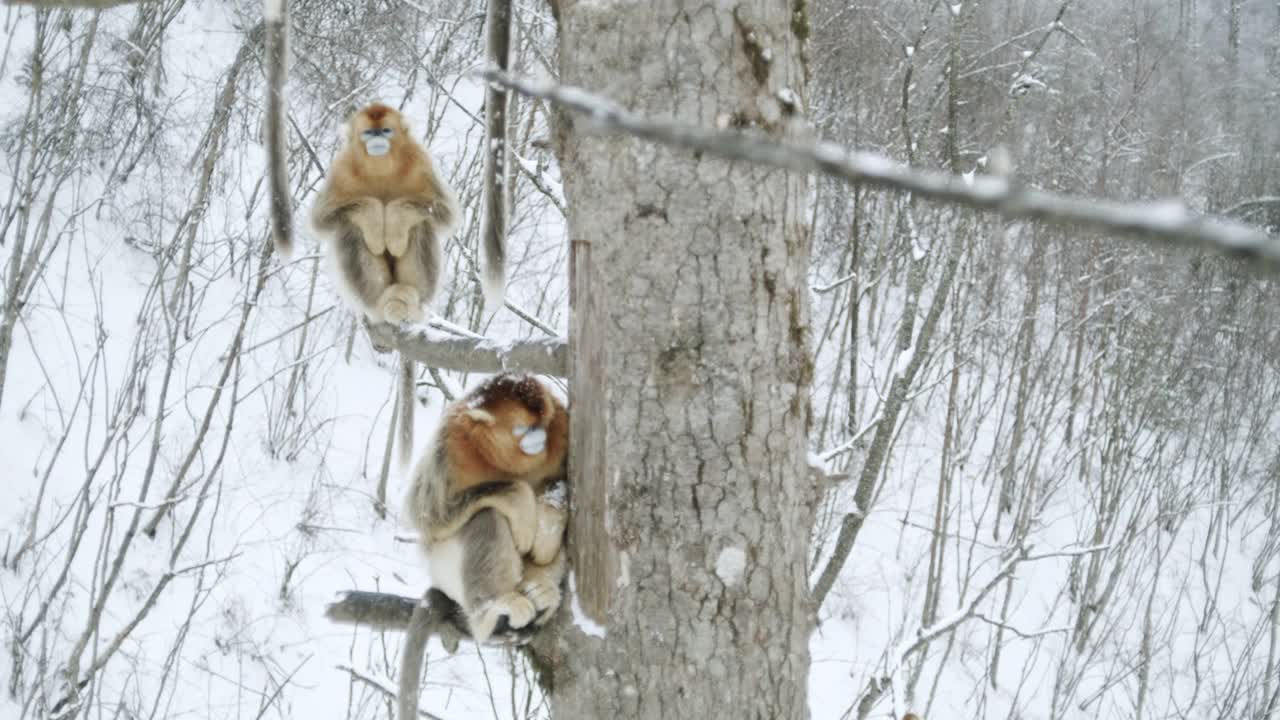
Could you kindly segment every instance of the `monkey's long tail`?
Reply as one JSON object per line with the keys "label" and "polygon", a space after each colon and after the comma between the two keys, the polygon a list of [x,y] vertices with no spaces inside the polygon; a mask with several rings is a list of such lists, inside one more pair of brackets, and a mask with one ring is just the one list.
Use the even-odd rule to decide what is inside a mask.
{"label": "monkey's long tail", "polygon": [[506,254],[505,227],[505,209],[502,198],[503,192],[500,187],[491,189],[486,192],[484,220],[482,222],[481,235],[484,246],[484,263],[482,284],[486,306],[492,310],[502,305],[505,289],[505,258]]}
{"label": "monkey's long tail", "polygon": [[399,408],[400,412],[399,429],[399,461],[402,468],[408,467],[412,458],[414,434],[414,416],[416,400],[415,385],[415,369],[413,361],[402,356],[399,393],[400,399]]}
{"label": "monkey's long tail", "polygon": [[[485,104],[486,130],[486,148],[483,187],[484,197],[480,234],[484,257],[483,284],[486,306],[494,310],[502,304],[505,282],[507,220],[507,114],[508,98],[506,89],[491,82],[487,87]],[[505,72],[509,67],[511,12],[511,0],[490,0],[487,7],[486,28],[487,53],[489,61]]]}
{"label": "monkey's long tail", "polygon": [[401,665],[399,670],[398,715],[399,720],[416,720],[418,712],[419,685],[426,645],[435,629],[431,619],[431,606],[427,597],[416,605],[411,618],[403,650]]}
{"label": "monkey's long tail", "polygon": [[268,174],[270,193],[270,214],[271,230],[276,250],[285,260],[291,256],[293,247],[292,200],[289,186],[283,109],[285,89],[287,54],[287,0],[267,2],[268,12],[266,20],[267,70],[267,119],[266,136],[268,151]]}

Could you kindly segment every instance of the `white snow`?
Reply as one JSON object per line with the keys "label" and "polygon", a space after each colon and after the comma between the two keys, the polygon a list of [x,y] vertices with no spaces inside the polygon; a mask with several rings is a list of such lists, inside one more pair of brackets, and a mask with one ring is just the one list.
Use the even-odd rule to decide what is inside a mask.
{"label": "white snow", "polygon": [[615,582],[616,589],[620,590],[624,589],[630,585],[630,555],[624,550],[618,552],[618,563],[619,561],[618,576]]}
{"label": "white snow", "polygon": [[544,491],[540,498],[544,502],[555,507],[563,509],[567,506],[568,494],[568,489],[567,484],[563,482],[559,482]]}
{"label": "white snow", "polygon": [[745,570],[747,557],[743,549],[732,545],[722,550],[717,559],[715,566],[715,574],[726,586],[731,587],[739,584]]}
{"label": "white snow", "polygon": [[268,22],[278,22],[283,18],[285,11],[284,0],[264,0],[264,19]]}
{"label": "white snow", "polygon": [[576,580],[575,573],[571,570],[569,574],[569,595],[571,599],[570,607],[572,620],[575,626],[584,633],[592,637],[603,638],[607,637],[607,628],[597,623],[585,615],[579,603],[576,588]]}

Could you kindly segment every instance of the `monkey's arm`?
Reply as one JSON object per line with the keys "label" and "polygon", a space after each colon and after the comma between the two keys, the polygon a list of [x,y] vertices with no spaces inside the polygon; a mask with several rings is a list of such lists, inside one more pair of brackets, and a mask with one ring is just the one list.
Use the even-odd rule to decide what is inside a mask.
{"label": "monkey's arm", "polygon": [[350,222],[360,229],[366,246],[370,252],[376,256],[380,256],[387,251],[387,237],[386,218],[382,202],[374,198],[360,198],[348,214]]}
{"label": "monkey's arm", "polygon": [[509,524],[516,549],[522,555],[527,554],[533,546],[538,524],[537,501],[530,486],[523,482],[503,482],[470,489],[460,498],[461,502],[451,501],[450,505],[457,508],[445,518],[431,525],[429,541],[436,543],[453,536],[477,513],[485,509],[493,509],[505,518]]}
{"label": "monkey's arm", "polygon": [[536,509],[536,531],[530,552],[530,560],[537,565],[547,565],[553,562],[560,553],[567,517],[563,508],[559,505],[540,499]]}
{"label": "monkey's arm", "polygon": [[410,199],[398,199],[387,203],[385,210],[385,228],[386,250],[398,259],[405,255],[409,247],[412,229],[420,223],[433,219],[428,206]]}
{"label": "monkey's arm", "polygon": [[326,189],[322,191],[312,211],[312,223],[316,230],[326,233],[340,232],[343,227],[354,225],[358,229],[367,248],[375,255],[380,255],[386,251],[385,234],[385,220],[382,202],[373,197],[341,197]]}

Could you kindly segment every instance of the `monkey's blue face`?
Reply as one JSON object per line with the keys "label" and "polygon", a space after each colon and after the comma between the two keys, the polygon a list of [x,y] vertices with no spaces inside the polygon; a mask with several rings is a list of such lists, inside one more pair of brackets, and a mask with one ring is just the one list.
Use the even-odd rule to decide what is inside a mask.
{"label": "monkey's blue face", "polygon": [[512,429],[512,434],[519,438],[519,446],[522,452],[527,455],[538,455],[546,450],[547,435],[546,430],[540,427],[517,426]]}
{"label": "monkey's blue face", "polygon": [[370,156],[381,156],[387,154],[390,149],[391,143],[390,139],[395,131],[391,128],[385,127],[383,128],[372,128],[364,130],[361,134],[361,138]]}

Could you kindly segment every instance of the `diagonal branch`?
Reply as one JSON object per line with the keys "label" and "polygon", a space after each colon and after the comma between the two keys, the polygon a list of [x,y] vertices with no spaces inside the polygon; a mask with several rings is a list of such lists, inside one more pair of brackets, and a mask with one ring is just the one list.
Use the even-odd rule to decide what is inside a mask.
{"label": "diagonal branch", "polygon": [[1065,195],[1029,188],[1013,180],[995,176],[961,176],[912,169],[882,155],[851,151],[832,143],[782,143],[762,135],[715,130],[648,118],[627,111],[609,100],[576,88],[533,81],[488,69],[479,75],[485,80],[507,86],[525,95],[550,101],[586,117],[603,132],[621,132],[658,143],[708,153],[725,159],[746,161],[804,173],[823,173],[855,184],[910,192],[933,200],[990,211],[1010,219],[1033,220],[1106,232],[1133,234],[1155,243],[1214,250],[1274,264],[1280,261],[1280,240],[1257,228],[1227,220],[1216,219],[1192,213],[1179,201],[1123,203]]}

